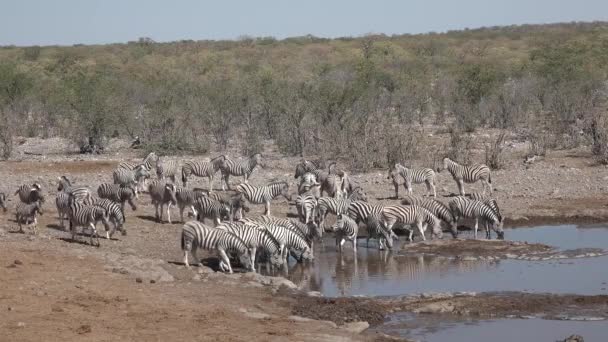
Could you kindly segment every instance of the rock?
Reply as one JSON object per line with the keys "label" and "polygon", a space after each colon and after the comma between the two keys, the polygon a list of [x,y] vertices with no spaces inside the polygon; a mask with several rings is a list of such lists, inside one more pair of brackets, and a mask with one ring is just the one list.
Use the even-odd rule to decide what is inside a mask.
{"label": "rock", "polygon": [[307,291],[307,296],[312,297],[323,297],[323,294],[321,292],[317,291],[309,291],[308,293]]}
{"label": "rock", "polygon": [[138,277],[136,279],[137,284],[138,283],[142,283],[143,282],[142,278]]}
{"label": "rock", "polygon": [[269,319],[272,317],[268,314],[267,314],[259,312],[245,312],[245,316],[249,318],[258,319]]}
{"label": "rock", "polygon": [[313,319],[312,319],[304,317],[292,315],[293,316],[288,316],[288,319],[294,322],[310,322],[315,320]]}
{"label": "rock", "polygon": [[582,336],[578,335],[572,335],[563,340],[563,342],[584,342],[584,340]]}
{"label": "rock", "polygon": [[192,279],[194,281],[200,281],[201,279],[201,275],[197,274],[193,276]]}
{"label": "rock", "polygon": [[432,303],[414,310],[412,311],[415,313],[429,314],[440,313],[448,313],[453,312],[455,308],[454,307],[451,303]]}
{"label": "rock", "polygon": [[156,282],[156,280],[152,279],[150,281],[151,284],[155,284]]}
{"label": "rock", "polygon": [[76,331],[78,334],[82,334],[91,333],[92,331],[92,329],[90,325],[86,324],[87,325],[82,325],[77,328]]}
{"label": "rock", "polygon": [[369,328],[369,323],[365,321],[360,321],[358,322],[353,322],[344,324],[344,325],[340,328],[355,334],[359,334]]}
{"label": "rock", "polygon": [[23,264],[20,260],[16,259],[15,261],[14,259],[14,264],[17,265],[22,265]]}
{"label": "rock", "polygon": [[24,328],[26,325],[26,323],[22,322],[18,322],[17,325],[17,327],[22,328]]}

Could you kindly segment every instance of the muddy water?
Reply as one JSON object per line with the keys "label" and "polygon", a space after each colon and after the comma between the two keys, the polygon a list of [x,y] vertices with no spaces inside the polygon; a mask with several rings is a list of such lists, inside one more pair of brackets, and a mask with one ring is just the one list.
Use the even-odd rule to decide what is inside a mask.
{"label": "muddy water", "polygon": [[[608,294],[608,273],[605,268],[608,263],[608,256],[603,257],[544,261],[501,260],[497,261],[461,261],[430,257],[408,257],[388,252],[378,251],[374,241],[370,241],[370,248],[366,248],[365,240],[358,240],[358,252],[355,256],[349,243],[342,254],[337,253],[333,240],[328,238],[316,246],[315,262],[311,265],[291,264],[288,277],[297,284],[308,290],[320,291],[327,296],[350,296],[355,295],[386,296],[435,291],[442,292],[465,291],[485,292],[492,291],[519,291],[586,294]],[[506,231],[506,237],[511,240],[538,242],[558,247],[563,250],[591,247],[608,249],[608,227],[580,228],[573,226],[522,228]]]}
{"label": "muddy water", "polygon": [[445,317],[420,317],[410,314],[398,314],[391,317],[389,322],[382,326],[382,331],[389,334],[402,336],[422,342],[458,342],[481,341],[503,342],[520,341],[557,341],[574,334],[583,336],[586,342],[605,342],[608,335],[608,321],[565,321],[534,319],[469,320],[463,321]]}

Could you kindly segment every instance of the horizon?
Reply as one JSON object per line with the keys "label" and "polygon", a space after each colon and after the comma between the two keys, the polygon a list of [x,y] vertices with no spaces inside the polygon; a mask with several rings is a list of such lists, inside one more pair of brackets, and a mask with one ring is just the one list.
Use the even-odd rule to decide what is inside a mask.
{"label": "horizon", "polygon": [[515,0],[506,4],[499,1],[466,0],[456,3],[446,0],[436,0],[404,3],[398,0],[385,0],[380,5],[359,0],[338,0],[328,3],[318,0],[312,0],[307,3],[287,3],[277,0],[266,0],[263,5],[235,0],[219,4],[193,0],[184,0],[176,4],[167,4],[159,0],[123,2],[117,0],[97,1],[61,0],[50,2],[35,0],[24,0],[7,4],[0,16],[0,46],[14,46],[18,47],[37,46],[105,45],[127,43],[145,37],[160,43],[188,40],[199,41],[235,41],[245,37],[272,37],[278,40],[309,35],[321,38],[356,38],[372,34],[392,36],[425,34],[495,27],[568,23],[577,22],[604,22],[608,20],[608,2],[597,0],[586,0],[584,6],[569,0],[539,0],[531,4],[524,0]]}

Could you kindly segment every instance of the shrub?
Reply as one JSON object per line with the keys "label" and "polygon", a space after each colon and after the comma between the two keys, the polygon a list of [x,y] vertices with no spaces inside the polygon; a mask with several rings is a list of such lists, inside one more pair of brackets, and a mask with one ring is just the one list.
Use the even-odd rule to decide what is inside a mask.
{"label": "shrub", "polygon": [[506,132],[502,131],[496,138],[493,142],[485,144],[485,163],[492,169],[498,170],[504,167],[504,159],[503,153],[504,147],[504,143]]}

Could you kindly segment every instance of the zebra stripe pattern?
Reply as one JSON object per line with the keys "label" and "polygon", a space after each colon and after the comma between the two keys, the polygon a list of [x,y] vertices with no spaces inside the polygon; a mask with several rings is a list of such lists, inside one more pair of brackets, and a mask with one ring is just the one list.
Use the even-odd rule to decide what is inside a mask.
{"label": "zebra stripe pattern", "polygon": [[311,247],[303,233],[292,225],[289,221],[265,216],[261,216],[253,219],[244,219],[243,222],[251,222],[259,225],[269,232],[279,243],[281,247],[281,252],[282,258],[286,263],[289,250],[294,250],[297,252],[301,253],[298,259],[299,263],[303,260],[313,260],[313,253]]}
{"label": "zebra stripe pattern", "polygon": [[95,237],[98,247],[100,244],[96,226],[98,222],[102,222],[106,231],[110,230],[108,212],[104,209],[98,206],[92,205],[86,205],[75,200],[74,196],[70,196],[69,203],[70,201],[70,210],[69,214],[70,224],[70,229],[72,233],[72,240],[75,241],[77,229],[78,227],[91,228],[90,239],[90,244],[94,246],[93,239]]}
{"label": "zebra stripe pattern", "polygon": [[458,185],[460,196],[465,196],[464,183],[474,183],[478,181],[481,181],[483,185],[483,192],[485,192],[487,187],[491,195],[493,191],[492,188],[491,173],[490,168],[484,164],[479,164],[467,166],[468,165],[461,165],[446,157],[443,160],[443,169],[447,169]]}
{"label": "zebra stripe pattern", "polygon": [[68,219],[69,221],[70,209],[69,194],[68,194],[64,192],[57,192],[55,201],[61,227],[65,229],[64,219]]}
{"label": "zebra stripe pattern", "polygon": [[16,207],[15,212],[16,220],[19,226],[19,232],[23,232],[22,223],[28,225],[30,220],[32,221],[31,226],[33,230],[34,234],[37,234],[37,214],[41,215],[43,214],[41,202],[37,202],[29,203],[18,203]]}
{"label": "zebra stripe pattern", "polygon": [[314,240],[321,238],[322,234],[318,226],[313,223],[305,224],[293,219],[271,217],[269,216],[259,216],[251,220],[254,222],[271,223],[275,223],[279,225],[283,226],[291,230],[301,236],[309,245],[312,249]]}
{"label": "zebra stripe pattern", "polygon": [[18,195],[21,202],[28,204],[36,202],[40,202],[44,203],[44,197],[42,194],[41,184],[35,183],[31,185],[25,184],[20,186],[14,194],[14,195]]}
{"label": "zebra stripe pattern", "polygon": [[480,201],[487,205],[491,207],[498,216],[500,221],[502,221],[502,217],[498,203],[495,199],[487,195],[482,193],[475,192],[468,195],[467,195],[471,200],[475,200]]}
{"label": "zebra stripe pattern", "polygon": [[262,166],[262,157],[260,153],[256,153],[247,159],[236,161],[226,158],[223,161],[220,168],[222,175],[223,180],[222,185],[222,190],[225,190],[225,185],[230,190],[229,177],[232,176],[244,176],[244,183],[248,183],[248,180],[255,169],[258,165]]}
{"label": "zebra stripe pattern", "polygon": [[302,159],[296,166],[294,177],[296,179],[302,176],[307,173],[311,173],[311,172],[324,169],[325,165],[325,163],[319,160],[311,161],[310,160]]}
{"label": "zebra stripe pattern", "polygon": [[119,163],[118,168],[133,170],[138,166],[144,166],[145,170],[149,172],[153,169],[153,164],[156,164],[158,160],[158,156],[154,153],[156,152],[151,152],[145,157],[141,163],[125,162],[123,162]]}
{"label": "zebra stripe pattern", "polygon": [[389,249],[393,249],[393,240],[391,234],[383,227],[382,222],[382,216],[381,211],[368,214],[364,222],[366,224],[368,235],[367,234],[366,244],[369,248],[369,240],[374,239],[378,240],[379,247],[378,245],[379,250],[384,250],[384,244],[386,244]]}
{"label": "zebra stripe pattern", "polygon": [[351,218],[345,214],[339,214],[337,218],[337,223],[333,226],[333,230],[336,234],[336,246],[338,246],[341,253],[344,244],[347,240],[352,242],[353,250],[356,254],[356,246],[358,230],[358,224]]}
{"label": "zebra stripe pattern", "polygon": [[502,218],[497,214],[493,208],[480,201],[470,200],[464,197],[456,197],[448,203],[457,221],[461,218],[471,218],[475,220],[474,236],[476,240],[477,238],[478,225],[480,220],[484,224],[486,232],[486,238],[491,240],[491,235],[490,228],[496,232],[498,239],[504,239],[503,223]]}
{"label": "zebra stripe pattern", "polygon": [[203,161],[201,162],[190,161],[186,161],[182,167],[182,178],[183,186],[186,187],[187,186],[188,176],[193,175],[199,177],[207,177],[209,180],[209,191],[213,191],[213,181],[215,174],[219,171],[221,166],[226,158],[223,154],[217,157],[212,159],[208,162]]}
{"label": "zebra stripe pattern", "polygon": [[157,180],[149,183],[148,189],[152,202],[155,207],[155,216],[158,222],[162,222],[163,218],[163,207],[167,204],[167,220],[171,225],[171,220],[170,209],[172,205],[177,205],[176,192],[176,186],[163,180]]}
{"label": "zebra stripe pattern", "polygon": [[203,196],[197,198],[194,204],[194,208],[196,215],[198,221],[203,222],[205,218],[211,218],[214,222],[217,227],[223,219],[228,219],[230,214],[230,207],[223,203],[215,199]]}
{"label": "zebra stripe pattern", "polygon": [[361,188],[357,188],[349,197],[345,199],[325,197],[320,198],[317,202],[316,217],[317,215],[316,222],[319,226],[324,227],[324,222],[326,218],[329,213],[336,215],[341,214],[348,214],[349,208],[351,203],[355,201],[366,201],[367,197]]}
{"label": "zebra stripe pattern", "polygon": [[114,170],[112,174],[113,178],[113,183],[119,185],[123,187],[129,187],[133,186],[135,191],[136,197],[138,196],[138,188],[142,185],[144,180],[150,177],[150,173],[141,165],[133,169],[118,168]]}
{"label": "zebra stripe pattern", "polygon": [[98,186],[97,192],[98,196],[103,199],[109,199],[115,202],[120,204],[122,210],[124,214],[125,203],[128,203],[134,212],[137,208],[133,200],[137,197],[134,187],[122,187],[117,184],[103,183]]}
{"label": "zebra stripe pattern", "polygon": [[176,192],[176,196],[177,204],[179,208],[180,212],[180,216],[181,222],[186,222],[184,221],[183,212],[188,205],[191,209],[194,218],[197,216],[197,212],[194,206],[196,202],[199,197],[205,197],[209,194],[203,191],[186,189],[181,187],[177,187]]}
{"label": "zebra stripe pattern", "polygon": [[427,187],[427,196],[430,196],[432,190],[433,197],[436,197],[435,179],[435,172],[429,168],[409,168],[398,163],[397,162],[389,172],[389,178],[392,178],[393,183],[395,190],[395,198],[398,198],[398,191],[399,185],[398,180],[398,176],[401,176],[404,180],[404,188],[410,196],[413,192],[412,188],[412,184],[420,184],[425,183]]}
{"label": "zebra stripe pattern", "polygon": [[[428,224],[432,224],[432,233],[441,239],[442,233],[440,224],[440,220],[429,211],[419,206],[385,206],[382,212],[383,225],[387,231],[392,231],[392,227],[397,223],[405,225],[415,225],[423,240],[426,240],[424,233]],[[413,229],[410,229],[409,237],[409,241],[413,241]]]}
{"label": "zebra stripe pattern", "polygon": [[276,182],[261,186],[254,186],[244,183],[240,184],[237,188],[237,192],[242,193],[245,198],[252,204],[265,204],[265,211],[264,215],[270,215],[270,201],[281,195],[288,201],[291,201],[291,197],[289,193],[289,185],[285,182]]}
{"label": "zebra stripe pattern", "polygon": [[234,194],[214,192],[209,195],[210,198],[214,199],[227,206],[230,210],[229,220],[239,220],[243,218],[243,211],[248,213],[251,209],[247,206],[247,202],[242,193],[238,193]]}
{"label": "zebra stripe pattern", "polygon": [[422,207],[426,209],[443,221],[447,223],[450,228],[453,238],[456,238],[458,234],[457,227],[457,223],[454,217],[453,213],[449,207],[435,199],[406,195],[402,201],[402,205],[416,205]]}
{"label": "zebra stripe pattern", "polygon": [[166,178],[170,178],[174,184],[175,183],[176,177],[179,171],[179,164],[177,160],[160,159],[157,163],[156,169],[157,177],[162,180]]}
{"label": "zebra stripe pattern", "polygon": [[75,201],[81,202],[87,205],[92,205],[93,201],[93,197],[91,191],[88,187],[79,187],[73,186],[67,177],[63,176],[59,178],[58,186],[57,190],[65,193],[69,195],[73,196]]}
{"label": "zebra stripe pattern", "polygon": [[298,211],[299,219],[300,217],[301,222],[306,223],[313,221],[315,213],[315,209],[317,205],[317,199],[312,195],[299,195],[296,199],[296,207]]}
{"label": "zebra stripe pattern", "polygon": [[239,256],[241,262],[245,268],[252,269],[253,265],[250,264],[249,250],[246,244],[237,236],[225,230],[208,227],[197,221],[189,221],[182,227],[181,246],[183,253],[183,261],[185,266],[189,268],[188,257],[188,252],[190,252],[198,265],[200,265],[200,260],[197,255],[197,250],[200,249],[214,250],[218,252],[220,259],[220,269],[233,273],[233,272],[227,252],[236,252]]}
{"label": "zebra stripe pattern", "polygon": [[235,222],[231,223],[225,223],[215,228],[219,229],[223,229],[228,231],[239,237],[248,247],[250,250],[251,265],[255,265],[256,254],[259,247],[269,257],[270,261],[273,266],[281,266],[283,263],[280,253],[280,245],[269,232],[265,230],[257,224],[247,224],[240,222]]}
{"label": "zebra stripe pattern", "polygon": [[106,229],[106,239],[110,239],[112,237],[116,230],[119,230],[123,236],[127,235],[126,228],[125,230],[124,224],[126,220],[120,205],[113,201],[109,199],[97,199],[93,205],[103,208],[107,212],[109,221],[113,223],[112,229],[108,233],[108,229]]}

